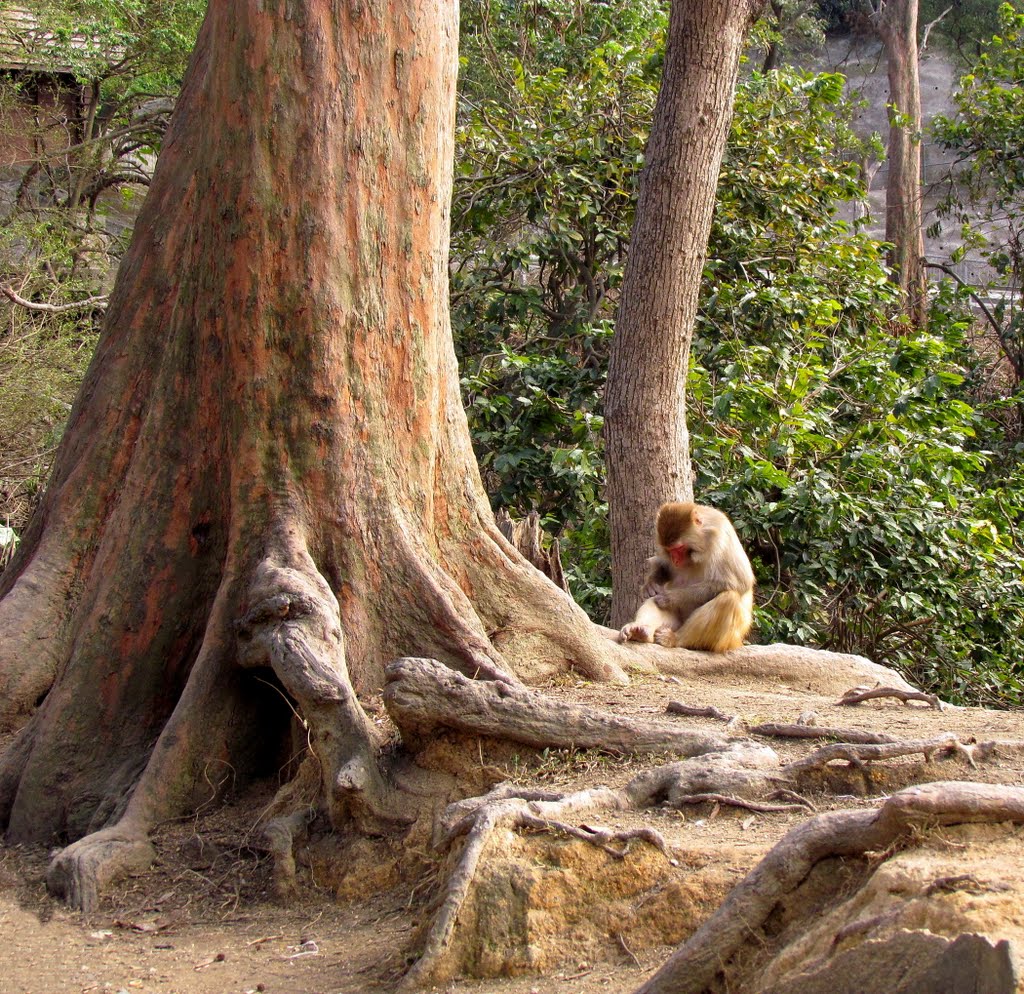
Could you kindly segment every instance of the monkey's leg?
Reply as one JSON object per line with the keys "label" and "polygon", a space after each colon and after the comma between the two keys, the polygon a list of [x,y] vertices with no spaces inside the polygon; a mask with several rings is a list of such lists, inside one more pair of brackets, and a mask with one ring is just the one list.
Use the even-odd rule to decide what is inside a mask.
{"label": "monkey's leg", "polygon": [[642,603],[633,621],[625,626],[619,632],[619,642],[635,641],[648,643],[654,641],[655,633],[663,629],[672,629],[677,626],[678,621],[675,615],[658,607],[656,600],[652,597]]}
{"label": "monkey's leg", "polygon": [[692,613],[678,630],[657,634],[657,641],[664,646],[718,652],[722,652],[741,646],[752,624],[752,592],[741,594],[730,589],[722,592]]}

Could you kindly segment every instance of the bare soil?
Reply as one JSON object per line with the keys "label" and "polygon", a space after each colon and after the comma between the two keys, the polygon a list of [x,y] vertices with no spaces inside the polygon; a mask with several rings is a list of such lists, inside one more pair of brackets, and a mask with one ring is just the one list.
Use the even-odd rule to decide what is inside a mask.
{"label": "bare soil", "polygon": [[[48,896],[43,882],[49,854],[41,848],[0,847],[0,990],[5,994],[61,994],[77,992],[172,994],[344,994],[367,991],[395,992],[429,918],[444,866],[428,846],[312,835],[309,845],[299,854],[303,894],[286,907],[273,901],[270,861],[259,831],[259,818],[277,784],[263,784],[239,793],[219,808],[161,828],[155,837],[159,860],[148,873],[127,881],[90,916],[71,912]],[[867,773],[834,766],[807,786],[805,794],[820,810],[865,805],[914,781],[958,779],[1024,785],[1024,713],[945,707],[942,711],[885,698],[848,708],[810,691],[760,687],[753,681],[726,686],[640,675],[626,688],[563,681],[545,691],[623,714],[662,716],[669,700],[717,708],[750,724],[768,721],[789,722],[814,711],[818,725],[868,729],[915,740],[953,731],[965,742],[994,740],[1004,744],[975,768],[961,755],[926,764],[919,758],[898,759]],[[712,912],[722,896],[783,834],[807,817],[800,813],[766,814],[704,804],[683,812],[660,811],[592,821],[626,827],[643,822],[657,828],[668,840],[682,876],[700,872],[701,885],[688,893],[694,925]],[[577,957],[556,942],[541,975],[454,981],[431,989],[449,992],[615,994],[634,990],[671,952],[670,944],[632,944],[624,927],[601,948]],[[480,746],[477,759],[482,784],[507,779],[561,790],[626,782],[642,762],[580,752],[536,754],[521,750],[496,755]],[[784,761],[809,753],[815,743],[770,739]],[[722,732],[721,720],[680,717],[682,726]],[[998,876],[1001,849],[994,846],[987,868]],[[1006,875],[1017,874],[1016,863],[1007,862]]]}

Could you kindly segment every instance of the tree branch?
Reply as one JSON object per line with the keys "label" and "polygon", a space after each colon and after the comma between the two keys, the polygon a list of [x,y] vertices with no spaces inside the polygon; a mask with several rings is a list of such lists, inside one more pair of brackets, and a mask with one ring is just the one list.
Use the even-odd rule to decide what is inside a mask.
{"label": "tree branch", "polygon": [[939,24],[944,17],[953,10],[953,6],[949,6],[936,18],[925,26],[920,44],[919,51],[923,53],[927,47],[929,36],[932,29]]}
{"label": "tree branch", "polygon": [[109,295],[97,295],[75,302],[59,305],[41,303],[30,301],[22,297],[11,288],[7,286],[0,285],[0,291],[14,303],[26,309],[37,312],[56,314],[85,309],[94,309],[105,310]]}

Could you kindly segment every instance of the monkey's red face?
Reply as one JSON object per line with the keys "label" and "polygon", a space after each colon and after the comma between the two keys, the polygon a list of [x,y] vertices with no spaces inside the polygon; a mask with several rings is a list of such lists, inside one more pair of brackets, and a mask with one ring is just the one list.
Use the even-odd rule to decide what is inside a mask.
{"label": "monkey's red face", "polygon": [[690,547],[684,544],[675,544],[666,548],[666,551],[675,567],[680,569],[686,567],[689,561],[690,555]]}

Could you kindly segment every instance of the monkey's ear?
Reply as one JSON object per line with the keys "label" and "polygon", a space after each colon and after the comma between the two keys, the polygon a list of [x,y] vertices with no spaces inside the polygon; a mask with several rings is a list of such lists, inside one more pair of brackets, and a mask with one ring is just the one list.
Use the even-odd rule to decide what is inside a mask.
{"label": "monkey's ear", "polygon": [[694,527],[700,527],[704,522],[703,517],[695,505],[692,512],[691,520]]}

